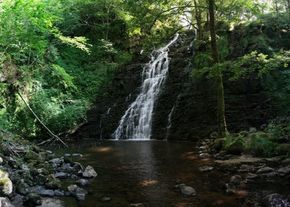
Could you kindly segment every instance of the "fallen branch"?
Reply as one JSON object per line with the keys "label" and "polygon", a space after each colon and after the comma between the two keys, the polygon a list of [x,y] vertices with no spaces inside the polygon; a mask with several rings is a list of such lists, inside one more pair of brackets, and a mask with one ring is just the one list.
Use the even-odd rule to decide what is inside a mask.
{"label": "fallen branch", "polygon": [[[66,147],[68,147],[66,143],[59,137],[52,132],[42,121],[33,110],[28,103],[18,91],[17,93],[23,101],[27,107],[34,116],[38,121],[47,131],[52,137],[60,142]],[[49,140],[48,141],[48,142],[52,140],[51,139]]]}

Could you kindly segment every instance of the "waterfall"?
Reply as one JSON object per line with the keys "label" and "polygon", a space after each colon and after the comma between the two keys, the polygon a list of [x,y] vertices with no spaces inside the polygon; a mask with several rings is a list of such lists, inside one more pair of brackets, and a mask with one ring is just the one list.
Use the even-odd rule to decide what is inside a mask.
{"label": "waterfall", "polygon": [[130,139],[149,140],[151,136],[152,122],[153,110],[155,102],[161,89],[167,75],[169,67],[169,59],[168,55],[169,47],[176,42],[179,36],[177,33],[173,40],[170,41],[166,46],[152,52],[151,57],[151,61],[143,68],[142,77],[143,82],[141,87],[141,91],[134,102],[130,104],[129,108],[127,110],[121,119],[118,127],[115,131],[113,135],[115,139]]}
{"label": "waterfall", "polygon": [[170,134],[170,130],[172,125],[172,116],[173,114],[175,109],[175,105],[174,105],[169,114],[168,117],[167,124],[168,122],[166,129],[166,138],[167,140]]}

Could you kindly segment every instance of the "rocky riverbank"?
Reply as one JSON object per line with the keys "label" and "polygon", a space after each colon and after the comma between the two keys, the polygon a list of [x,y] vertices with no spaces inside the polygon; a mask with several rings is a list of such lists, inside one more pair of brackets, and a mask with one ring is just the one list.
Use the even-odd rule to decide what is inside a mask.
{"label": "rocky riverbank", "polygon": [[97,176],[97,174],[91,165],[85,167],[80,163],[72,161],[74,157],[79,157],[83,155],[79,154],[65,154],[64,156],[58,157],[51,151],[42,149],[22,139],[11,134],[1,133],[0,136],[1,141],[0,150],[0,206],[11,207],[23,207],[21,206],[33,207],[37,206],[42,207],[63,207],[64,205],[61,198],[66,196],[73,197],[78,200],[84,200],[87,192],[83,187],[89,184],[91,180]]}
{"label": "rocky riverbank", "polygon": [[217,152],[212,148],[215,141],[211,139],[207,139],[200,142],[200,143],[197,147],[199,153],[199,157],[204,160],[207,161],[205,165],[200,167],[200,171],[208,174],[208,176],[218,176],[220,188],[223,189],[224,193],[234,195],[240,198],[243,198],[243,206],[268,207],[275,207],[279,206],[288,207],[290,206],[290,192],[288,187],[290,183],[290,158],[286,155],[282,155],[268,158],[264,157],[257,157],[250,154],[243,153],[235,155],[222,150]]}

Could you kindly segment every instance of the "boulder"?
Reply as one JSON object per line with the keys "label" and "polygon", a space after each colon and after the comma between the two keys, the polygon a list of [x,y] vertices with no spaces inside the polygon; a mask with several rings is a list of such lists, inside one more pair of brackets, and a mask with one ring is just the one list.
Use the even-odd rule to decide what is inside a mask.
{"label": "boulder", "polygon": [[273,172],[275,170],[273,168],[269,167],[262,167],[264,168],[260,168],[257,172],[257,173],[261,174]]}
{"label": "boulder", "polygon": [[85,197],[87,193],[87,191],[81,188],[76,185],[69,185],[71,186],[67,186],[69,187],[67,188],[71,195],[75,196],[78,200],[85,200]]}
{"label": "boulder", "polygon": [[282,196],[282,195],[276,193],[268,195],[263,198],[263,203],[265,207],[289,207],[290,205],[290,201]]}
{"label": "boulder", "polygon": [[107,196],[103,197],[101,199],[102,202],[108,202],[112,200],[112,198]]}
{"label": "boulder", "polygon": [[236,139],[235,141],[228,146],[227,145],[226,151],[227,153],[235,155],[240,155],[243,151],[244,153],[244,146],[243,142],[239,139]]}
{"label": "boulder", "polygon": [[0,207],[14,207],[14,206],[10,201],[9,199],[4,197],[0,197]]}
{"label": "boulder", "polygon": [[24,202],[23,202],[25,206],[30,207],[34,207],[40,205],[41,205],[42,201],[40,196],[38,194],[34,193],[30,193],[24,198]]}
{"label": "boulder", "polygon": [[37,206],[38,207],[64,207],[64,205],[63,201],[59,200],[60,199],[48,198],[43,198],[42,201],[41,205]]}
{"label": "boulder", "polygon": [[201,166],[203,167],[199,167],[199,171],[204,172],[208,172],[213,170],[215,168],[211,166]]}
{"label": "boulder", "polygon": [[279,168],[278,171],[279,175],[283,176],[288,175],[290,174],[290,166],[286,166],[286,167]]}
{"label": "boulder", "polygon": [[193,187],[185,185],[186,184],[182,184],[178,185],[179,188],[181,193],[186,196],[196,196],[196,191]]}
{"label": "boulder", "polygon": [[8,173],[4,172],[5,171],[0,170],[0,188],[2,192],[1,193],[1,194],[8,195],[12,193],[13,191],[13,184],[9,177]]}
{"label": "boulder", "polygon": [[55,178],[64,179],[68,177],[68,174],[63,172],[58,172],[54,174],[54,176]]}
{"label": "boulder", "polygon": [[64,159],[62,158],[55,158],[50,160],[49,159],[49,163],[51,163],[54,168],[61,166],[64,162]]}
{"label": "boulder", "polygon": [[89,165],[90,166],[87,166],[82,174],[83,177],[88,178],[93,178],[97,176],[97,174],[93,167]]}
{"label": "boulder", "polygon": [[85,186],[90,182],[86,179],[79,179],[78,181],[77,179],[77,184],[82,185],[80,186]]}
{"label": "boulder", "polygon": [[231,177],[230,180],[230,184],[238,187],[241,183],[242,181],[242,177],[239,175],[235,175]]}
{"label": "boulder", "polygon": [[35,193],[42,196],[53,197],[54,195],[54,190],[47,189],[43,186],[36,186],[32,188],[31,187],[31,192]]}

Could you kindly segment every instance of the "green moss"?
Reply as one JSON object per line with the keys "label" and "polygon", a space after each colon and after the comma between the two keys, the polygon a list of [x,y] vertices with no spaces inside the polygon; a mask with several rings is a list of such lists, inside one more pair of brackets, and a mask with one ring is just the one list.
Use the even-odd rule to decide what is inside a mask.
{"label": "green moss", "polygon": [[11,180],[9,179],[8,174],[8,173],[1,170],[0,171],[0,185],[2,188],[2,193],[6,195],[8,195],[12,193],[13,189],[13,185]]}

